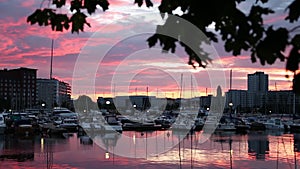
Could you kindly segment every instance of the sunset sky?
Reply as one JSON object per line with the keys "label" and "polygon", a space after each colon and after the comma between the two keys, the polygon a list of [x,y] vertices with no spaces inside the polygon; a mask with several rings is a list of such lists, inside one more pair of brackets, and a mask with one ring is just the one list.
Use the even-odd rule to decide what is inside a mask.
{"label": "sunset sky", "polygon": [[[25,67],[38,69],[38,78],[49,78],[51,46],[51,39],[54,39],[54,51],[53,76],[58,79],[74,85],[73,97],[82,94],[96,93],[96,96],[103,96],[108,97],[113,95],[136,94],[146,94],[147,85],[150,94],[171,97],[179,97],[178,93],[181,81],[181,73],[184,80],[182,85],[184,92],[183,97],[202,96],[206,94],[206,89],[209,94],[214,94],[216,86],[214,79],[224,79],[208,72],[215,71],[214,67],[206,69],[199,68],[195,70],[187,65],[188,57],[178,45],[176,53],[172,54],[162,54],[159,46],[149,49],[146,41],[155,31],[156,25],[162,22],[158,10],[159,0],[154,1],[154,8],[139,7],[133,4],[134,0],[111,0],[109,10],[104,13],[99,9],[96,15],[91,16],[88,21],[93,26],[90,28],[86,27],[84,32],[79,34],[67,32],[52,32],[50,27],[40,27],[36,25],[32,26],[26,22],[27,17],[37,8],[41,7],[41,0],[28,0],[24,1],[14,0],[0,0],[1,4],[0,9],[1,13],[0,18],[1,42],[0,46],[1,56],[0,69],[6,68],[11,69]],[[233,69],[233,89],[247,89],[247,74],[262,71],[269,74],[269,90],[275,90],[275,82],[278,90],[291,90],[291,79],[284,76],[291,73],[285,71],[285,63],[278,60],[274,65],[261,66],[259,62],[251,63],[249,52],[237,57],[225,52],[221,42],[210,47],[215,50],[217,58],[211,63],[219,66],[219,75],[225,74],[225,85],[221,85],[224,91],[228,91],[229,83],[229,71]],[[286,6],[291,1],[277,0],[270,4],[277,13],[265,18],[265,23],[279,26],[287,23],[284,19],[285,15],[284,11]],[[253,1],[241,4],[242,9],[246,10]],[[45,1],[42,6],[47,7],[49,2]],[[95,91],[90,85],[95,84]],[[102,61],[98,56],[103,55]],[[102,52],[108,50],[107,54]]]}

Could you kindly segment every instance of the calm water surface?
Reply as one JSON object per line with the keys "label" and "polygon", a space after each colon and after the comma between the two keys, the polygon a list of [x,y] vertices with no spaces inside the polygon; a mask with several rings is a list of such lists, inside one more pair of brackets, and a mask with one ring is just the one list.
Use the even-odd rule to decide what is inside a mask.
{"label": "calm water surface", "polygon": [[114,133],[95,136],[92,143],[81,142],[82,140],[76,133],[68,135],[68,138],[42,138],[38,136],[32,139],[20,139],[7,136],[0,136],[0,168],[87,168],[141,168],[145,169],[150,168],[245,168],[268,168],[291,169],[300,167],[300,134],[293,134],[277,132],[253,132],[243,135],[232,133],[224,133],[214,134],[204,143],[198,142],[205,134],[198,132],[186,135],[183,133],[173,131],[155,131],[153,132],[123,132],[122,135]]}

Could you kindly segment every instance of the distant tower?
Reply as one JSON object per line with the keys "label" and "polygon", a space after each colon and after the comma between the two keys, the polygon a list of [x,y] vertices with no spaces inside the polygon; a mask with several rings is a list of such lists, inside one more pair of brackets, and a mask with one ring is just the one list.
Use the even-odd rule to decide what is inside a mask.
{"label": "distant tower", "polygon": [[[247,106],[256,109],[254,108],[261,107],[259,108],[265,107],[266,103],[266,99],[268,91],[268,74],[266,74],[263,72],[256,72],[253,74],[248,74],[248,82],[247,101]],[[266,110],[265,108],[264,110]]]}
{"label": "distant tower", "polygon": [[263,72],[256,72],[253,74],[248,74],[248,92],[256,92],[254,93],[258,92],[263,93],[268,92],[268,75]]}
{"label": "distant tower", "polygon": [[221,97],[222,95],[222,90],[220,86],[218,86],[217,89],[217,97]]}

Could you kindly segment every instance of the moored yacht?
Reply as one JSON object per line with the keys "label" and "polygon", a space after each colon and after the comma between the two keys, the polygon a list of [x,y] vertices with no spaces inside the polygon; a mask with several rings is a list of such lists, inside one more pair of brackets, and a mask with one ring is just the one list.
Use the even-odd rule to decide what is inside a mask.
{"label": "moored yacht", "polygon": [[103,125],[103,130],[107,132],[115,132],[113,131],[122,132],[123,130],[122,125],[120,121],[117,121],[119,120],[115,117],[117,116],[112,115],[108,115],[106,116],[105,117],[105,123]]}
{"label": "moored yacht", "polygon": [[78,123],[77,119],[69,118],[65,118],[67,119],[63,119],[61,124],[58,125],[59,127],[64,128],[68,130],[77,130],[78,128]]}
{"label": "moored yacht", "polygon": [[292,124],[289,125],[290,131],[293,132],[300,132],[300,119],[296,119],[298,120],[294,120]]}
{"label": "moored yacht", "polygon": [[267,130],[284,130],[284,128],[285,128],[283,123],[282,123],[281,119],[277,118],[271,118],[269,119],[265,122],[263,123],[265,126]]}

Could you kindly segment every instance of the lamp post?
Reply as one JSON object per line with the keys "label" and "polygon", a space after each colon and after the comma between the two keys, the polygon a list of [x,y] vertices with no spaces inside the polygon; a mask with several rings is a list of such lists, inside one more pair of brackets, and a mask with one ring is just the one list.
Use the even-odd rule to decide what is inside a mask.
{"label": "lamp post", "polygon": [[42,112],[44,113],[45,105],[46,107],[45,103],[43,103],[41,104],[42,108]]}
{"label": "lamp post", "polygon": [[231,102],[229,103],[230,111],[230,119],[232,117],[232,113],[233,103]]}
{"label": "lamp post", "polygon": [[105,105],[107,113],[111,112],[110,111],[110,106],[111,102],[108,100],[105,102],[106,106]]}
{"label": "lamp post", "polygon": [[46,104],[44,103],[41,104],[42,110],[40,112],[40,117],[43,113],[44,115],[44,111]]}

